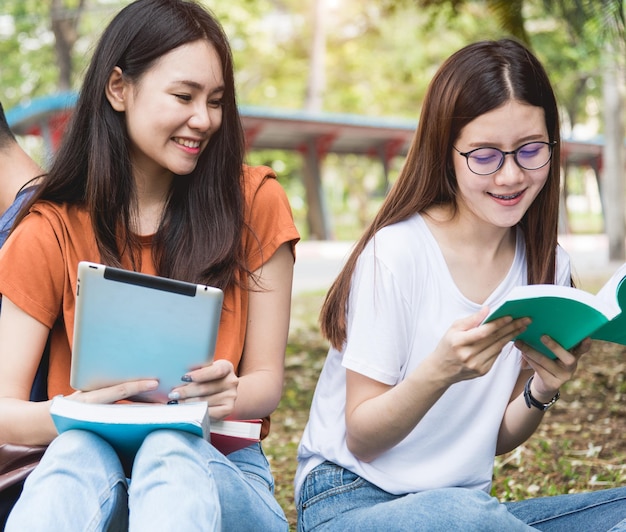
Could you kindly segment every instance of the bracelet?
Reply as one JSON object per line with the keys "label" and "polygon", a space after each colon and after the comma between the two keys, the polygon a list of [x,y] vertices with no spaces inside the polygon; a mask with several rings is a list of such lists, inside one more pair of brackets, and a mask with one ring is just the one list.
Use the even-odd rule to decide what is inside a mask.
{"label": "bracelet", "polygon": [[525,385],[523,394],[526,404],[529,409],[533,406],[538,409],[542,411],[546,411],[556,403],[560,397],[560,391],[558,391],[552,399],[547,403],[543,403],[539,401],[533,397],[530,388],[534,375],[528,379]]}

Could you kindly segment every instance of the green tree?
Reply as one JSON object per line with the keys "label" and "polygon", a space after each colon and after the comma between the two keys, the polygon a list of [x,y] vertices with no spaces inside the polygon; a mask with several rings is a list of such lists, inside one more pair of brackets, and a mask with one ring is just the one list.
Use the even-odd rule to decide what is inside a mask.
{"label": "green tree", "polygon": [[35,0],[4,0],[0,29],[0,78],[2,82],[0,88],[0,98],[7,109],[27,95],[32,95],[56,89],[56,72],[48,67],[55,64],[54,52],[50,46],[54,38],[47,24],[46,6]]}

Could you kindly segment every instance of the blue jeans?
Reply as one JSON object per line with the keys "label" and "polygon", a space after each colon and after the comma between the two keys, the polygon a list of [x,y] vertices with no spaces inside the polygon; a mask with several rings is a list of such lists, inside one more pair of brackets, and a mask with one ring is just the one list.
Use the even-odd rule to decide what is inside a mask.
{"label": "blue jeans", "polygon": [[618,532],[626,532],[626,487],[612,489],[531,499],[515,502],[504,503],[508,511],[519,519],[542,531],[551,532],[599,532],[603,531]]}
{"label": "blue jeans", "polygon": [[[602,492],[591,493],[585,502],[575,496],[552,497],[504,505],[483,491],[460,488],[445,488],[405,495],[394,495],[384,491],[355,474],[329,462],[324,462],[311,471],[303,484],[298,502],[298,532],[350,530],[378,532],[382,530],[389,532],[409,531],[448,532],[452,530],[483,532],[510,532],[536,530],[594,531],[609,530],[616,532],[624,529],[611,527],[626,517],[626,488],[607,490],[604,494],[614,492],[611,496],[601,497]],[[568,520],[574,513],[578,519],[574,526],[569,520],[563,523],[563,528],[543,528],[543,523],[550,516],[551,526],[559,526],[560,513]],[[580,528],[579,523],[585,523],[594,528]],[[541,522],[534,518],[541,514]]]}
{"label": "blue jeans", "polygon": [[268,462],[258,443],[225,456],[203,439],[181,431],[155,431],[147,437],[134,460],[131,480],[127,479],[117,455],[108,443],[91,432],[74,430],[63,433],[52,442],[39,465],[27,479],[22,495],[9,516],[6,531],[125,531],[156,531],[160,530],[211,531],[219,530],[238,531],[260,530],[288,531],[288,524],[283,511],[273,495],[274,485]]}

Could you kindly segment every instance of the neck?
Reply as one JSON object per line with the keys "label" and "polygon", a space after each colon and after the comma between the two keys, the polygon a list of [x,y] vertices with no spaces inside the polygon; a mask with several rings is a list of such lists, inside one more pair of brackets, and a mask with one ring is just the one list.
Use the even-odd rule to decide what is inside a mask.
{"label": "neck", "polygon": [[441,211],[431,209],[425,219],[441,251],[451,276],[459,291],[469,300],[482,305],[505,278],[515,258],[516,234],[515,228],[501,228],[484,225],[479,226],[457,216],[445,217]]}
{"label": "neck", "polygon": [[431,220],[429,225],[434,228],[438,235],[438,240],[450,247],[472,256],[479,255],[483,257],[494,257],[504,251],[505,253],[515,248],[516,234],[516,228],[498,227],[488,224],[481,224],[473,220],[467,220],[458,214],[454,215],[449,208],[436,208],[427,210],[427,220]]}
{"label": "neck", "polygon": [[137,171],[134,176],[135,180],[137,196],[135,225],[134,229],[137,234],[142,235],[149,235],[154,234],[159,227],[169,192],[172,184],[173,174],[168,171],[163,171],[154,175],[147,175]]}
{"label": "neck", "polygon": [[4,213],[14,201],[17,194],[21,188],[34,178],[44,173],[42,169],[17,145],[14,147],[0,152],[0,213]]}

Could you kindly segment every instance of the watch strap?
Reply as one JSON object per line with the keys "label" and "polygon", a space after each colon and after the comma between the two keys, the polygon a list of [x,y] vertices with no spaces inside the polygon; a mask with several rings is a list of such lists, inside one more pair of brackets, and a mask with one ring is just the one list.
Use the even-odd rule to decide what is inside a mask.
{"label": "watch strap", "polygon": [[560,397],[560,390],[555,395],[550,401],[546,403],[542,403],[532,396],[531,389],[530,387],[534,377],[534,375],[532,375],[525,384],[523,396],[524,395],[525,402],[528,408],[534,407],[542,411],[546,411],[556,403]]}

